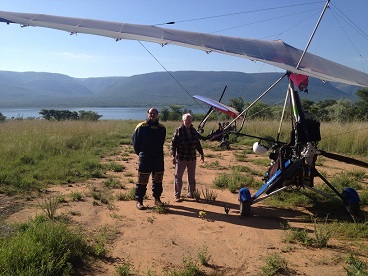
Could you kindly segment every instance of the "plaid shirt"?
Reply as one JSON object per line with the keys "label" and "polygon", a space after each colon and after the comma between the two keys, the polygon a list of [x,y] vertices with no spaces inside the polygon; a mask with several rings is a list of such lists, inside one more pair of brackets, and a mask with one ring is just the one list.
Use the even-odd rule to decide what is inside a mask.
{"label": "plaid shirt", "polygon": [[[171,142],[171,155],[176,158],[180,160],[192,161],[196,159],[196,151],[198,151],[200,155],[204,155],[203,150],[200,142],[199,135],[192,125],[188,130],[184,124],[182,126],[176,129]],[[188,132],[191,132],[189,137]]]}

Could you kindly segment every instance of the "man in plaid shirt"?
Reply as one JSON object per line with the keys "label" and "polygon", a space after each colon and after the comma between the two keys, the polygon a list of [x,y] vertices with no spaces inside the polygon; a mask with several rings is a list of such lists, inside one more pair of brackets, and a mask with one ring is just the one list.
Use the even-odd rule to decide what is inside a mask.
{"label": "man in plaid shirt", "polygon": [[182,179],[185,169],[187,169],[188,183],[188,197],[193,199],[193,194],[196,189],[196,185],[195,174],[196,168],[197,150],[200,155],[201,162],[204,162],[204,155],[202,147],[200,142],[199,135],[195,129],[192,124],[192,115],[188,113],[183,115],[182,119],[183,123],[180,127],[176,129],[171,142],[171,154],[173,157],[173,163],[175,166],[175,194],[176,202],[182,201],[180,197],[182,188]]}

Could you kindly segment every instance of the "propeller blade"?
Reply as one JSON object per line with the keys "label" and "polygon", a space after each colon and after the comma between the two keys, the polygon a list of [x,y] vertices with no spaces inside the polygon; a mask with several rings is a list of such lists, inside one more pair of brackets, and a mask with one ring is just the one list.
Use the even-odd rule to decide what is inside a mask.
{"label": "propeller blade", "polygon": [[368,163],[352,158],[336,154],[332,153],[330,153],[323,151],[320,150],[321,154],[322,155],[328,158],[330,158],[339,161],[344,162],[350,164],[356,165],[361,167],[368,168]]}

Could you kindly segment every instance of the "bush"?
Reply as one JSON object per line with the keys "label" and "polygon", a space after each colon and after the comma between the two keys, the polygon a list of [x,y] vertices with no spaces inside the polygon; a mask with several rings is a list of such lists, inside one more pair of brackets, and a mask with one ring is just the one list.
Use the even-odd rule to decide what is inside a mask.
{"label": "bush", "polygon": [[74,275],[76,267],[81,265],[82,261],[91,250],[81,236],[69,230],[65,224],[51,221],[39,217],[25,224],[19,225],[18,230],[11,235],[1,240],[0,245],[0,270],[3,275]]}

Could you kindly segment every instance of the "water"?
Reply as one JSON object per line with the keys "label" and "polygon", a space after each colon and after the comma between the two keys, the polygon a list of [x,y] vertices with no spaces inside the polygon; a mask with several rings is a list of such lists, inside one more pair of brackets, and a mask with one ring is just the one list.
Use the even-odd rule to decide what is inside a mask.
{"label": "water", "polygon": [[[112,107],[104,108],[92,107],[90,108],[86,107],[81,108],[43,108],[46,109],[63,110],[78,111],[82,110],[89,111],[93,111],[102,116],[99,120],[143,120],[147,118],[146,116],[147,108],[139,107],[130,108],[128,107]],[[12,118],[43,118],[39,113],[41,110],[41,108],[0,108],[0,112],[9,119]],[[202,109],[198,110],[192,109],[193,113],[205,113]]]}

